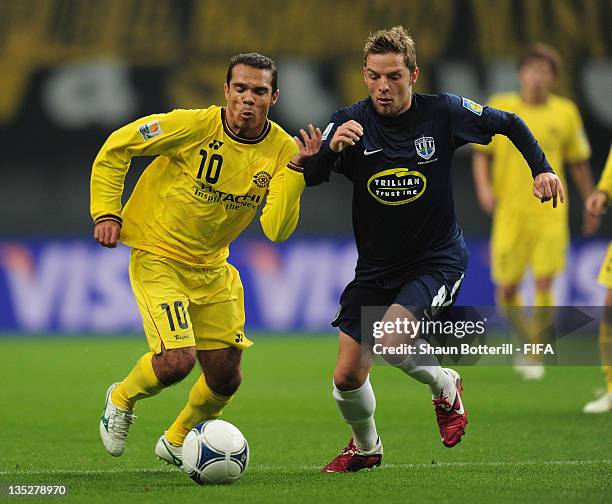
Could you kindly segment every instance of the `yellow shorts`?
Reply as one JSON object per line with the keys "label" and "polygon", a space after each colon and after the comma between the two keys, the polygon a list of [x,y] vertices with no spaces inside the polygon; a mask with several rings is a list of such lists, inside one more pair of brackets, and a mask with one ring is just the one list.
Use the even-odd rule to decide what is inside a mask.
{"label": "yellow shorts", "polygon": [[608,288],[608,289],[612,289],[612,242],[610,242],[607,252],[606,256],[603,262],[597,279],[600,284]]}
{"label": "yellow shorts", "polygon": [[569,237],[569,231],[566,222],[552,222],[544,223],[504,212],[499,212],[494,216],[491,243],[492,278],[496,284],[505,285],[515,284],[521,281],[528,267],[530,267],[535,278],[543,278],[554,277],[564,270]]}
{"label": "yellow shorts", "polygon": [[194,346],[199,350],[211,350],[232,347],[243,349],[247,348],[253,344],[244,334],[245,319],[243,289],[238,271],[230,264],[216,268],[193,268],[142,250],[132,249],[129,272],[132,288],[143,319],[144,330],[151,350],[156,354],[161,352],[162,344],[168,349]]}

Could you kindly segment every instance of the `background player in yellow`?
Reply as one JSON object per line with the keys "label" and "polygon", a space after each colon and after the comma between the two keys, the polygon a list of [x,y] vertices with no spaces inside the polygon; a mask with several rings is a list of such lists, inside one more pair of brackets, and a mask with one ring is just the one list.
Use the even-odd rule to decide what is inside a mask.
{"label": "background player in yellow", "polygon": [[[198,359],[203,371],[190,393],[187,405],[156,445],[156,454],[171,463],[181,466],[180,447],[187,432],[198,422],[219,416],[239,386],[242,379],[240,365],[242,350],[253,344],[244,334],[243,288],[237,270],[226,261],[229,254],[228,246],[250,223],[261,203],[266,200],[261,217],[262,230],[271,241],[282,241],[290,236],[298,222],[300,196],[304,187],[301,162],[319,150],[322,133],[310,126],[308,133],[301,129],[302,140],[290,136],[267,117],[269,108],[279,99],[275,62],[264,56],[252,53],[231,58],[224,87],[227,106],[193,110],[180,110],[149,116],[122,127],[110,135],[94,162],[91,178],[91,213],[95,223],[94,238],[103,246],[114,247],[119,240],[131,247],[130,280],[142,317],[150,351],[143,356],[124,380],[109,387],[100,424],[100,434],[106,450],[116,457],[123,453],[136,401],[158,394],[162,389],[183,379]],[[124,180],[132,157],[142,155],[157,156],[144,171],[125,207],[121,205]]]}
{"label": "background player in yellow", "polygon": [[[599,337],[602,363],[607,382],[607,390],[597,399],[586,404],[582,410],[586,413],[600,413],[612,411],[612,242],[610,242],[607,253],[600,270],[598,280],[600,284],[607,288],[604,311],[600,325],[600,333]],[[586,211],[598,217],[604,214],[607,208],[612,202],[612,145],[607,160],[607,161],[595,192],[589,196],[585,205]]]}
{"label": "background player in yellow", "polygon": [[[549,206],[540,204],[525,187],[529,187],[530,176],[524,160],[508,139],[501,135],[496,135],[490,145],[474,145],[473,171],[479,202],[484,211],[493,217],[491,244],[492,277],[495,284],[498,305],[504,307],[512,326],[518,337],[524,340],[537,340],[545,337],[545,329],[549,324],[551,310],[545,309],[535,310],[532,321],[525,320],[520,309],[522,305],[518,290],[526,270],[531,268],[535,281],[534,306],[547,307],[554,305],[552,289],[554,278],[564,270],[566,253],[569,240],[568,205],[554,210]],[[570,163],[570,172],[579,191],[585,200],[594,188],[588,160],[591,152],[577,107],[570,100],[552,93],[560,68],[560,57],[554,49],[542,44],[533,44],[525,50],[518,62],[519,92],[499,94],[490,99],[489,106],[515,113],[528,125],[565,187],[564,163]],[[543,377],[544,369],[538,360],[527,367],[519,365],[515,368],[527,379],[537,379]],[[583,231],[587,234],[594,232],[599,218],[585,212]],[[516,364],[528,363],[520,360]]]}

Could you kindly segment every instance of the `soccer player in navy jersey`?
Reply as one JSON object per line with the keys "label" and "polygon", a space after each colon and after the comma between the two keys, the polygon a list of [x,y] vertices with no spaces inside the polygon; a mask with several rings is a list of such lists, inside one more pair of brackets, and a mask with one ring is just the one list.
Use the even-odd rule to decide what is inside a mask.
{"label": "soccer player in navy jersey", "polygon": [[[338,314],[332,325],[339,328],[339,353],[333,379],[333,394],[343,418],[352,428],[352,437],[347,447],[321,471],[326,472],[351,472],[380,465],[383,449],[374,421],[375,398],[369,379],[372,357],[367,347],[372,334],[362,334],[361,307],[388,306],[381,321],[416,320],[425,316],[435,316],[454,302],[466,270],[468,254],[455,214],[452,187],[451,160],[455,149],[469,142],[487,144],[496,133],[508,136],[526,160],[534,176],[533,194],[542,201],[564,199],[563,188],[530,131],[516,115],[481,105],[452,94],[421,95],[411,91],[419,75],[414,42],[403,27],[398,26],[372,34],[365,43],[363,73],[370,97],[335,112],[323,134],[323,147],[304,166],[306,185],[312,186],[328,180],[332,171],[343,174],[353,182],[353,226],[358,252],[355,278],[342,293]],[[461,378],[456,371],[440,367],[436,357],[427,353],[428,342],[418,334],[408,336],[419,357],[385,358],[408,375],[430,387],[442,441],[446,447],[456,446],[465,432],[467,414],[462,401]],[[399,335],[397,331],[386,334],[386,341],[393,345]]]}

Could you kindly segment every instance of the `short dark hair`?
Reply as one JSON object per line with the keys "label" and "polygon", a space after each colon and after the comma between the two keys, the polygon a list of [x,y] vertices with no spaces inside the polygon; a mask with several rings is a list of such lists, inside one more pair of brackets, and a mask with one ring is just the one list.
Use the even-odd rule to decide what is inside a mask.
{"label": "short dark hair", "polygon": [[558,76],[561,68],[561,58],[559,52],[552,47],[542,43],[536,42],[526,47],[519,57],[518,62],[518,66],[519,70],[526,64],[531,61],[536,59],[545,60],[550,66],[555,76]]}
{"label": "short dark hair", "polygon": [[379,54],[394,53],[402,55],[405,64],[410,72],[414,72],[417,66],[416,61],[416,50],[414,42],[407,30],[403,26],[399,25],[388,29],[382,29],[371,35],[367,38],[363,51],[364,65],[368,64],[367,63],[368,54]]}
{"label": "short dark hair", "polygon": [[278,72],[274,61],[270,58],[258,53],[248,53],[246,54],[239,54],[232,57],[229,62],[226,80],[227,85],[229,86],[232,76],[232,72],[235,65],[242,64],[259,69],[271,71],[272,75],[272,91],[273,93],[277,91]]}

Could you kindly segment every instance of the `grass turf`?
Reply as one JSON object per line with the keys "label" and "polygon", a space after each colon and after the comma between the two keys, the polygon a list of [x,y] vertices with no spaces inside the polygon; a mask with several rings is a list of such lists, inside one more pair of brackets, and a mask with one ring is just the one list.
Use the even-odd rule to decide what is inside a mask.
{"label": "grass turf", "polygon": [[104,452],[98,437],[98,423],[106,389],[111,382],[122,378],[145,350],[144,338],[47,338],[1,337],[0,346],[4,361],[0,369],[0,479],[6,501],[21,500],[6,497],[7,484],[66,484],[70,495],[46,500],[57,502],[225,502],[422,502],[608,502],[612,493],[612,415],[583,415],[580,410],[602,379],[599,367],[551,367],[541,382],[522,382],[509,367],[460,367],[466,385],[465,398],[470,420],[463,443],[450,450],[442,446],[426,389],[394,369],[378,366],[371,375],[378,401],[377,424],[385,446],[384,466],[373,471],[344,475],[322,475],[317,470],[345,445],[350,433],[339,417],[330,393],[331,375],[336,353],[335,337],[293,335],[257,338],[257,344],[244,355],[244,382],[234,402],[227,407],[223,418],[237,424],[251,445],[251,464],[240,482],[228,487],[198,487],[183,473],[158,461],[152,453],[156,440],[183,406],[194,376],[137,406],[138,421],[132,429],[126,454],[115,459]]}

